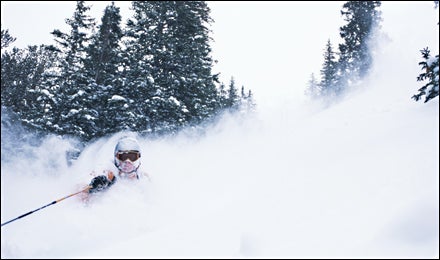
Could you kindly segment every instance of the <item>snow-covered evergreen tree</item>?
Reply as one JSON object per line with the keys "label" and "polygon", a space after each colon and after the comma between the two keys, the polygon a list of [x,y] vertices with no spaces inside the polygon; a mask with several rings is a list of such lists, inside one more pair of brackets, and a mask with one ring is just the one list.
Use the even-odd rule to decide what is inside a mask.
{"label": "snow-covered evergreen tree", "polygon": [[338,87],[337,80],[337,66],[336,55],[333,49],[330,39],[327,42],[324,55],[324,62],[321,71],[320,70],[321,78],[319,92],[318,96],[331,96],[336,95],[340,92],[340,88]]}
{"label": "snow-covered evergreen tree", "polygon": [[241,113],[246,115],[255,111],[256,107],[256,104],[254,100],[252,91],[250,90],[249,89],[246,95],[244,86],[242,86],[241,91],[240,103],[239,104]]}
{"label": "snow-covered evergreen tree", "polygon": [[237,87],[236,86],[234,77],[231,77],[228,89],[227,89],[226,108],[230,110],[230,111],[234,111],[238,109],[239,107],[240,96],[239,96]]}
{"label": "snow-covered evergreen tree", "polygon": [[54,104],[53,95],[43,89],[46,76],[46,72],[52,67],[56,60],[56,54],[46,49],[45,45],[39,46],[29,46],[23,50],[15,47],[10,51],[3,51],[1,59],[1,94],[2,106],[7,107],[16,114],[18,119],[23,123],[34,128],[46,130],[52,123],[53,119],[48,112],[48,109],[52,108]]}
{"label": "snow-covered evergreen tree", "polygon": [[308,98],[314,99],[321,96],[322,94],[321,88],[319,83],[314,73],[311,73],[309,81],[308,80],[306,88],[304,92],[305,96],[310,97]]}
{"label": "snow-covered evergreen tree", "polygon": [[219,99],[218,97],[219,102],[220,110],[224,110],[227,106],[228,92],[224,83],[222,81],[219,86]]}
{"label": "snow-covered evergreen tree", "polygon": [[419,89],[419,93],[412,96],[416,101],[420,100],[425,95],[425,103],[439,95],[439,57],[438,53],[434,58],[430,54],[430,49],[426,48],[421,51],[424,61],[419,62],[420,66],[421,64],[423,72],[417,77],[417,81],[427,81],[427,83]]}
{"label": "snow-covered evergreen tree", "polygon": [[216,114],[218,107],[218,93],[215,84],[216,75],[213,75],[212,71],[213,61],[211,56],[211,52],[209,32],[209,27],[213,21],[210,16],[210,10],[206,2],[202,1],[176,1],[175,3],[177,16],[175,21],[176,29],[175,61],[178,66],[176,78],[181,78],[178,86],[177,99],[182,100],[185,107],[189,109],[190,118],[187,120],[191,123],[199,123],[207,119]]}
{"label": "snow-covered evergreen tree", "polygon": [[[21,121],[48,132],[63,135],[72,135],[86,141],[123,130],[130,130],[142,133],[165,134],[173,133],[185,127],[198,125],[215,118],[216,114],[225,108],[235,108],[246,102],[248,106],[254,106],[251,91],[240,99],[235,88],[227,90],[217,88],[218,74],[213,74],[209,32],[208,28],[211,22],[210,10],[205,2],[180,1],[149,1],[145,2],[137,1],[132,2],[133,17],[128,20],[125,29],[120,28],[121,15],[114,2],[105,9],[100,26],[96,27],[94,19],[87,14],[90,9],[83,1],[77,1],[73,17],[65,21],[70,27],[70,31],[66,33],[56,29],[52,32],[55,41],[54,45],[30,48],[26,51],[17,49],[13,52],[2,56],[2,103],[16,113]],[[2,29],[2,46],[7,46],[13,39]]]}
{"label": "snow-covered evergreen tree", "polygon": [[354,82],[359,82],[369,71],[372,64],[372,52],[369,45],[371,37],[373,36],[374,30],[380,26],[381,16],[381,12],[378,8],[382,5],[380,1],[349,1],[344,4],[341,13],[347,23],[340,28],[340,35],[343,41],[339,46],[338,75],[338,80],[337,85],[342,88],[350,88]]}
{"label": "snow-covered evergreen tree", "polygon": [[17,39],[13,37],[10,34],[8,29],[1,29],[1,49],[8,47],[10,43],[14,42]]}
{"label": "snow-covered evergreen tree", "polygon": [[125,69],[126,77],[130,79],[125,89],[137,89],[137,96],[140,92],[143,98],[133,103],[133,112],[143,115],[138,121],[140,130],[150,132],[173,131],[190,124],[199,123],[214,114],[218,106],[218,95],[211,72],[212,62],[210,55],[211,50],[209,45],[208,26],[211,21],[209,14],[209,8],[205,2],[176,1],[152,2],[140,2],[136,1],[131,3],[135,14],[127,23],[126,58],[128,65]]}
{"label": "snow-covered evergreen tree", "polygon": [[[125,32],[124,43],[126,47],[124,53],[124,70],[123,75],[126,81],[122,87],[119,95],[121,96],[120,102],[123,107],[120,111],[120,116],[126,118],[125,123],[127,128],[149,133],[155,132],[159,120],[156,116],[160,115],[162,112],[158,110],[159,99],[163,103],[166,101],[165,92],[156,82],[154,70],[156,65],[153,61],[156,52],[162,51],[162,48],[158,47],[161,43],[156,41],[159,37],[154,38],[158,25],[161,21],[159,17],[161,13],[156,9],[157,3],[153,2],[132,1],[132,7],[134,13],[133,17],[128,20]],[[165,39],[161,39],[162,44]]]}
{"label": "snow-covered evergreen tree", "polygon": [[58,45],[54,47],[61,55],[59,67],[59,76],[56,82],[60,89],[56,94],[58,100],[53,111],[56,116],[56,132],[60,134],[66,134],[78,136],[86,139],[90,139],[94,137],[97,129],[96,122],[99,115],[98,111],[91,106],[93,102],[93,95],[96,89],[92,89],[91,81],[86,71],[85,66],[86,60],[90,58],[87,54],[87,49],[90,43],[90,39],[95,29],[95,20],[86,13],[90,10],[90,6],[85,5],[85,1],[77,1],[76,9],[72,18],[66,19],[66,23],[70,26],[70,33],[64,33],[57,29],[52,32]]}
{"label": "snow-covered evergreen tree", "polygon": [[101,23],[98,27],[98,32],[93,37],[90,45],[88,49],[88,54],[91,58],[87,60],[86,67],[96,84],[101,85],[111,85],[118,81],[120,76],[118,70],[122,63],[121,58],[121,38],[124,36],[121,28],[121,21],[120,8],[115,6],[114,1],[112,4],[107,6],[104,11],[104,15],[101,19]]}
{"label": "snow-covered evergreen tree", "polygon": [[[423,68],[421,68],[424,72],[417,77],[417,81],[427,81],[427,83],[419,89],[419,93],[412,96],[413,99],[417,101],[421,99],[425,95],[425,103],[439,95],[439,56],[438,54],[434,57],[431,56],[430,51],[428,47],[421,50],[422,56],[424,60],[418,63]],[[434,1],[435,7],[433,8],[437,9],[439,1]]]}
{"label": "snow-covered evergreen tree", "polygon": [[93,37],[87,51],[90,58],[86,60],[85,67],[91,82],[89,88],[94,90],[90,105],[99,113],[98,117],[96,121],[98,134],[100,136],[124,130],[124,118],[119,117],[120,111],[124,109],[120,107],[124,105],[122,101],[116,97],[121,94],[121,88],[123,81],[121,70],[123,64],[121,52],[122,53],[121,41],[123,34],[120,23],[121,21],[120,8],[115,6],[113,2],[106,7],[97,32]]}

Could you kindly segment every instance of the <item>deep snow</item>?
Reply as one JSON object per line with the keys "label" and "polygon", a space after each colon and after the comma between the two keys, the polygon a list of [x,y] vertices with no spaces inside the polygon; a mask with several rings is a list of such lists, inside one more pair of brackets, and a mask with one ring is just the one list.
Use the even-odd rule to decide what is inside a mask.
{"label": "deep snow", "polygon": [[[227,115],[203,136],[197,137],[182,135],[174,138],[155,140],[139,138],[143,152],[141,159],[143,168],[153,180],[134,183],[122,182],[83,205],[76,195],[6,225],[1,228],[1,258],[165,258],[170,257],[251,258],[256,257],[323,258],[395,258],[439,258],[439,97],[427,103],[413,101],[411,97],[422,84],[415,81],[421,69],[417,64],[421,57],[417,41],[396,39],[404,32],[408,36],[418,28],[409,27],[404,30],[388,32],[390,38],[381,42],[372,76],[341,101],[325,108],[321,103],[290,97],[276,105],[260,106],[255,116],[245,120],[233,115]],[[90,172],[109,162],[117,139],[122,133],[98,140],[86,148],[71,166],[66,160],[66,151],[71,151],[75,141],[51,137],[34,141],[32,134],[13,131],[2,124],[1,201],[1,223],[7,221],[76,191],[90,180]]]}

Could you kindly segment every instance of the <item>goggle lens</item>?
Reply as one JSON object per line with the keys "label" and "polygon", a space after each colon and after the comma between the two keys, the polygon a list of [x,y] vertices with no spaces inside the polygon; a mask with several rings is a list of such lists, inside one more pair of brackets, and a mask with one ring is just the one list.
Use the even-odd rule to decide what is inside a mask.
{"label": "goggle lens", "polygon": [[140,153],[138,152],[132,151],[128,151],[130,152],[119,152],[117,153],[117,157],[120,161],[124,161],[128,159],[133,162],[140,158]]}

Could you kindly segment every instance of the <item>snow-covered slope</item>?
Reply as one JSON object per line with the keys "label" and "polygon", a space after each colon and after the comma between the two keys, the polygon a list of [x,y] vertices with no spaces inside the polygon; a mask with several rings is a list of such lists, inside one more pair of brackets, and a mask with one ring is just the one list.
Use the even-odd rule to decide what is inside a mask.
{"label": "snow-covered slope", "polygon": [[[259,111],[255,117],[244,121],[227,115],[204,136],[198,138],[183,136],[159,140],[139,139],[143,150],[142,167],[150,174],[152,181],[142,181],[136,184],[120,182],[85,205],[76,197],[69,198],[1,227],[1,258],[70,258],[239,257],[285,257],[296,258],[329,257],[367,257],[439,258],[439,104],[437,98],[425,104],[411,100],[419,85],[416,81],[420,48],[411,41],[395,41],[391,32],[390,40],[381,45],[371,77],[355,92],[351,93],[342,101],[326,108],[296,99]],[[91,179],[89,173],[110,160],[116,140],[122,133],[99,140],[85,149],[78,159],[70,167],[65,160],[66,151],[71,150],[72,142],[53,137],[42,140],[36,145],[29,141],[17,144],[17,151],[10,147],[13,135],[5,135],[2,129],[1,195],[1,223],[5,222],[74,192]]]}

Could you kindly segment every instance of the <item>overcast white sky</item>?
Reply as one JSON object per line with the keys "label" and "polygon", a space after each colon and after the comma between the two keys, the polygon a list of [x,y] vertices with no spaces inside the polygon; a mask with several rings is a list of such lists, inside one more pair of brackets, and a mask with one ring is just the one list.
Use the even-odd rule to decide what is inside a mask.
{"label": "overcast white sky", "polygon": [[[438,54],[438,11],[433,10],[433,2],[424,2],[383,2],[384,28],[389,37],[381,40],[371,75],[364,81],[362,91],[350,93],[345,100],[326,109],[315,103],[284,102],[306,83],[310,73],[320,70],[322,51],[327,39],[336,33],[340,24],[339,7],[315,2],[305,5],[298,3],[211,3],[214,26],[214,55],[219,61],[218,68],[228,76],[235,75],[239,82],[255,90],[265,104],[278,103],[275,111],[260,108],[255,117],[245,119],[226,116],[217,124],[208,129],[206,135],[196,138],[183,135],[168,139],[139,138],[142,150],[142,166],[152,178],[152,182],[131,185],[122,181],[97,197],[87,207],[75,196],[1,227],[1,258],[207,258],[428,258],[439,259],[439,97],[425,103],[412,101],[411,97],[422,84],[415,79],[420,72],[420,49],[429,46]],[[115,142],[123,133],[101,138],[86,147],[77,160],[69,167],[65,155],[74,147],[72,140],[51,136],[34,140],[31,133],[23,133],[11,126],[2,114],[8,124],[2,124],[1,145],[1,223],[5,222],[76,191],[91,180],[89,173],[111,160]],[[44,32],[51,39],[49,32],[55,28],[61,29],[64,19],[71,16],[74,6],[56,21],[50,21],[56,12],[45,16],[46,11],[34,20],[25,23],[31,14],[14,14],[12,5],[2,3],[2,24],[17,38],[37,30],[37,22],[49,22]],[[27,32],[19,33],[15,26],[26,23]],[[7,26],[3,22],[9,16],[19,19]],[[312,6],[329,10],[329,14],[318,13]],[[269,90],[280,90],[280,95],[269,94]],[[266,13],[273,13],[272,19],[264,20]]]}

